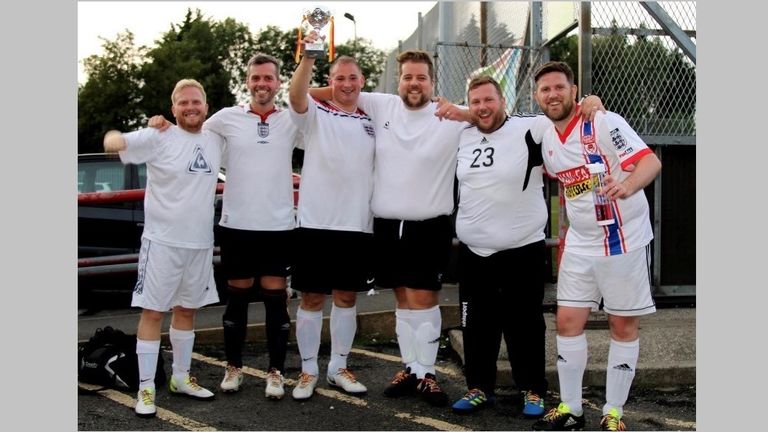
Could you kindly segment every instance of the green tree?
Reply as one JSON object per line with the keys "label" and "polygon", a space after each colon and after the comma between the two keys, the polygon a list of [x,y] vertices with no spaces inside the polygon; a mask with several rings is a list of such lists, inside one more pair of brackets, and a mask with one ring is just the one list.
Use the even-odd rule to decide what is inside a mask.
{"label": "green tree", "polygon": [[578,73],[579,62],[578,51],[578,38],[576,34],[562,38],[550,46],[550,60],[555,61],[562,61],[568,64],[577,75]]}
{"label": "green tree", "polygon": [[[281,61],[281,78],[287,86],[297,66],[295,58],[298,36],[298,27],[285,32],[274,26],[269,26],[260,32],[256,39],[256,46],[258,50],[273,55]],[[361,38],[335,45],[336,56],[347,55],[355,58],[360,66],[366,81],[363,91],[372,91],[377,85],[384,68],[387,53],[379,49],[375,48],[370,40]],[[312,86],[327,86],[330,67],[329,63],[326,59],[317,61],[313,75]],[[282,101],[287,100],[279,96]],[[283,94],[287,88],[283,88]]]}
{"label": "green tree", "polygon": [[195,78],[205,87],[210,114],[236,103],[236,89],[241,88],[244,81],[244,65],[254,49],[254,42],[248,27],[229,18],[219,23],[208,19],[197,9],[194,13],[189,9],[183,22],[178,25],[172,25],[170,30],[162,36],[157,46],[147,52],[147,59],[140,71],[142,106],[147,115],[163,114],[168,119],[172,119],[170,95],[177,81],[184,78]]}
{"label": "green tree", "polygon": [[679,50],[667,48],[659,37],[645,36],[635,38],[621,34],[614,22],[615,33],[609,35],[593,37],[593,73],[592,80],[594,93],[600,95],[606,107],[623,115],[638,133],[661,133],[674,130],[678,133],[695,133],[696,81],[695,66],[685,58]]}
{"label": "green tree", "polygon": [[119,33],[114,41],[103,39],[104,55],[92,55],[83,60],[85,73],[88,77],[87,82],[78,88],[78,153],[103,152],[103,136],[109,129],[132,130],[139,126],[142,111],[140,107],[141,97],[139,93],[140,83],[138,72],[146,47],[135,47],[134,42],[134,34],[127,30],[123,33]]}
{"label": "green tree", "polygon": [[[214,21],[205,17],[200,10],[188,10],[182,22],[171,26],[152,47],[135,47],[132,33],[127,30],[113,41],[104,39],[104,54],[91,56],[83,61],[88,80],[78,88],[78,153],[102,151],[103,135],[110,129],[129,131],[145,125],[148,117],[160,114],[172,120],[170,94],[176,82],[184,78],[194,78],[201,82],[206,90],[210,113],[249,99],[245,85],[247,60],[257,52],[264,52],[278,58],[282,63],[280,74],[284,85],[277,103],[285,105],[286,88],[296,67],[294,58],[298,29],[283,31],[274,26],[267,26],[254,37],[247,26],[230,18],[220,21]],[[337,53],[356,57],[366,78],[365,91],[374,89],[383,70],[386,55],[363,38],[336,46]],[[315,73],[314,85],[327,85],[328,62],[320,62]]]}

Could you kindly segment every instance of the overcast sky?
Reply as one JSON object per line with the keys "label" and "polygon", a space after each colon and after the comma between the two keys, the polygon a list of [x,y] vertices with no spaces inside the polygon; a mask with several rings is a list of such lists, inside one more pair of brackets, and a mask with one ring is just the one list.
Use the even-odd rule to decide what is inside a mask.
{"label": "overcast sky", "polygon": [[[134,34],[136,46],[145,45],[150,46],[174,25],[182,22],[188,8],[201,10],[204,16],[218,21],[230,17],[249,26],[253,34],[269,25],[275,25],[285,30],[296,27],[301,23],[302,13],[310,7],[318,4],[329,8],[334,15],[336,40],[341,44],[354,37],[356,23],[357,36],[371,40],[376,47],[385,50],[396,48],[399,40],[406,40],[418,27],[418,13],[425,15],[438,3],[434,1],[339,1],[319,2],[287,1],[218,1],[198,2],[164,1],[79,1],[77,5],[78,57],[78,81],[83,81],[81,60],[90,55],[102,53],[100,37],[114,41],[118,33],[128,29]],[[344,17],[345,12],[351,14],[356,22]]]}

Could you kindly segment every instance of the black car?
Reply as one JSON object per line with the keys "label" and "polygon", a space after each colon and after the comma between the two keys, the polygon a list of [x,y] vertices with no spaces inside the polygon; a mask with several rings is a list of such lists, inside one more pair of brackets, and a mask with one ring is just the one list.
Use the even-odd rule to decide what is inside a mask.
{"label": "black car", "polygon": [[[112,307],[125,307],[130,304],[130,296],[136,280],[136,271],[144,220],[144,191],[147,179],[146,165],[123,164],[117,154],[104,153],[78,154],[78,304],[81,309],[91,310]],[[222,206],[222,194],[226,175],[219,173],[219,184],[215,201],[214,245],[218,245],[218,227]],[[226,300],[226,282],[220,274],[218,248],[214,252],[214,272],[220,299]],[[294,196],[294,206],[298,201],[299,174],[293,174]],[[252,290],[255,294],[260,290]]]}
{"label": "black car", "polygon": [[[98,309],[109,306],[112,300],[124,305],[131,303],[124,295],[111,295],[107,297],[101,294],[131,294],[136,278],[136,270],[144,221],[144,193],[147,177],[146,165],[123,164],[116,153],[78,154],[78,282],[79,306],[88,309]],[[222,185],[217,191],[215,222],[220,218]],[[219,173],[219,183],[225,182],[225,176]],[[217,285],[224,282],[217,276]],[[218,255],[213,262],[218,264]]]}

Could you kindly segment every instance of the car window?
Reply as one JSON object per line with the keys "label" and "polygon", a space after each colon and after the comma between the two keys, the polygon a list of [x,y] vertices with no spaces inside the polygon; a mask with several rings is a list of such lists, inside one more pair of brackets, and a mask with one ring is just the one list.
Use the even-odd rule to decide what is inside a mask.
{"label": "car window", "polygon": [[125,175],[124,166],[118,162],[117,164],[113,161],[106,161],[84,164],[78,164],[78,192],[103,192],[121,190],[125,190]]}
{"label": "car window", "polygon": [[147,169],[146,164],[142,164],[137,166],[138,174],[139,186],[140,190],[146,188],[147,178]]}

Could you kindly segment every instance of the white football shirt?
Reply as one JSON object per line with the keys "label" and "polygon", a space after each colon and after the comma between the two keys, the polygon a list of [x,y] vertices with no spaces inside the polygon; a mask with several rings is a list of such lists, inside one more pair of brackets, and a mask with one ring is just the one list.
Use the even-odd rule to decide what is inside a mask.
{"label": "white football shirt", "polygon": [[369,116],[362,110],[347,112],[326,101],[319,101],[309,96],[308,111],[300,114],[290,109],[291,117],[303,135],[303,147],[305,151],[297,219],[298,226],[308,228],[373,233],[373,220],[370,204],[373,185],[375,138],[374,127]]}
{"label": "white football shirt", "polygon": [[598,112],[593,123],[594,133],[587,129],[586,135],[594,135],[595,141],[583,146],[581,138],[584,126],[579,115],[575,117],[561,136],[552,124],[544,130],[542,149],[545,167],[549,175],[557,177],[564,187],[567,214],[570,224],[565,241],[565,250],[576,254],[598,256],[607,256],[621,254],[646,246],[653,238],[647,199],[642,190],[626,198],[613,201],[614,224],[604,226],[597,225],[589,171],[585,165],[599,161],[606,165],[607,173],[620,182],[630,175],[628,168],[651,151],[621,116],[611,112],[605,114]]}
{"label": "white football shirt", "polygon": [[379,93],[360,93],[359,106],[372,117],[376,131],[376,148],[374,188],[372,203],[372,210],[377,217],[400,220],[424,220],[451,213],[454,207],[453,190],[459,134],[468,123],[440,119],[435,116],[436,103],[430,103],[418,110],[408,110],[399,96]]}
{"label": "white football shirt", "polygon": [[292,152],[297,139],[298,132],[291,120],[287,110],[275,110],[263,118],[250,110],[250,104],[221,109],[205,122],[204,127],[224,137],[225,143],[222,165],[226,168],[227,178],[223,196],[223,207],[220,225],[230,228],[248,230],[278,231],[294,229],[295,223],[292,178]]}
{"label": "white football shirt", "polygon": [[213,246],[214,198],[221,158],[222,137],[204,130],[199,133],[190,133],[176,126],[164,132],[149,128],[124,134],[126,149],[119,153],[122,163],[147,164],[147,183],[144,202],[145,224],[142,237],[169,246],[194,249],[205,249]]}
{"label": "white football shirt", "polygon": [[538,122],[551,123],[545,116],[509,116],[499,129],[489,134],[482,133],[474,126],[467,127],[461,134],[458,153],[457,177],[459,182],[459,203],[456,222],[457,237],[479,256],[488,256],[499,251],[523,246],[545,239],[544,229],[548,217],[543,192],[543,172],[541,154],[541,143],[534,140],[530,130]]}

